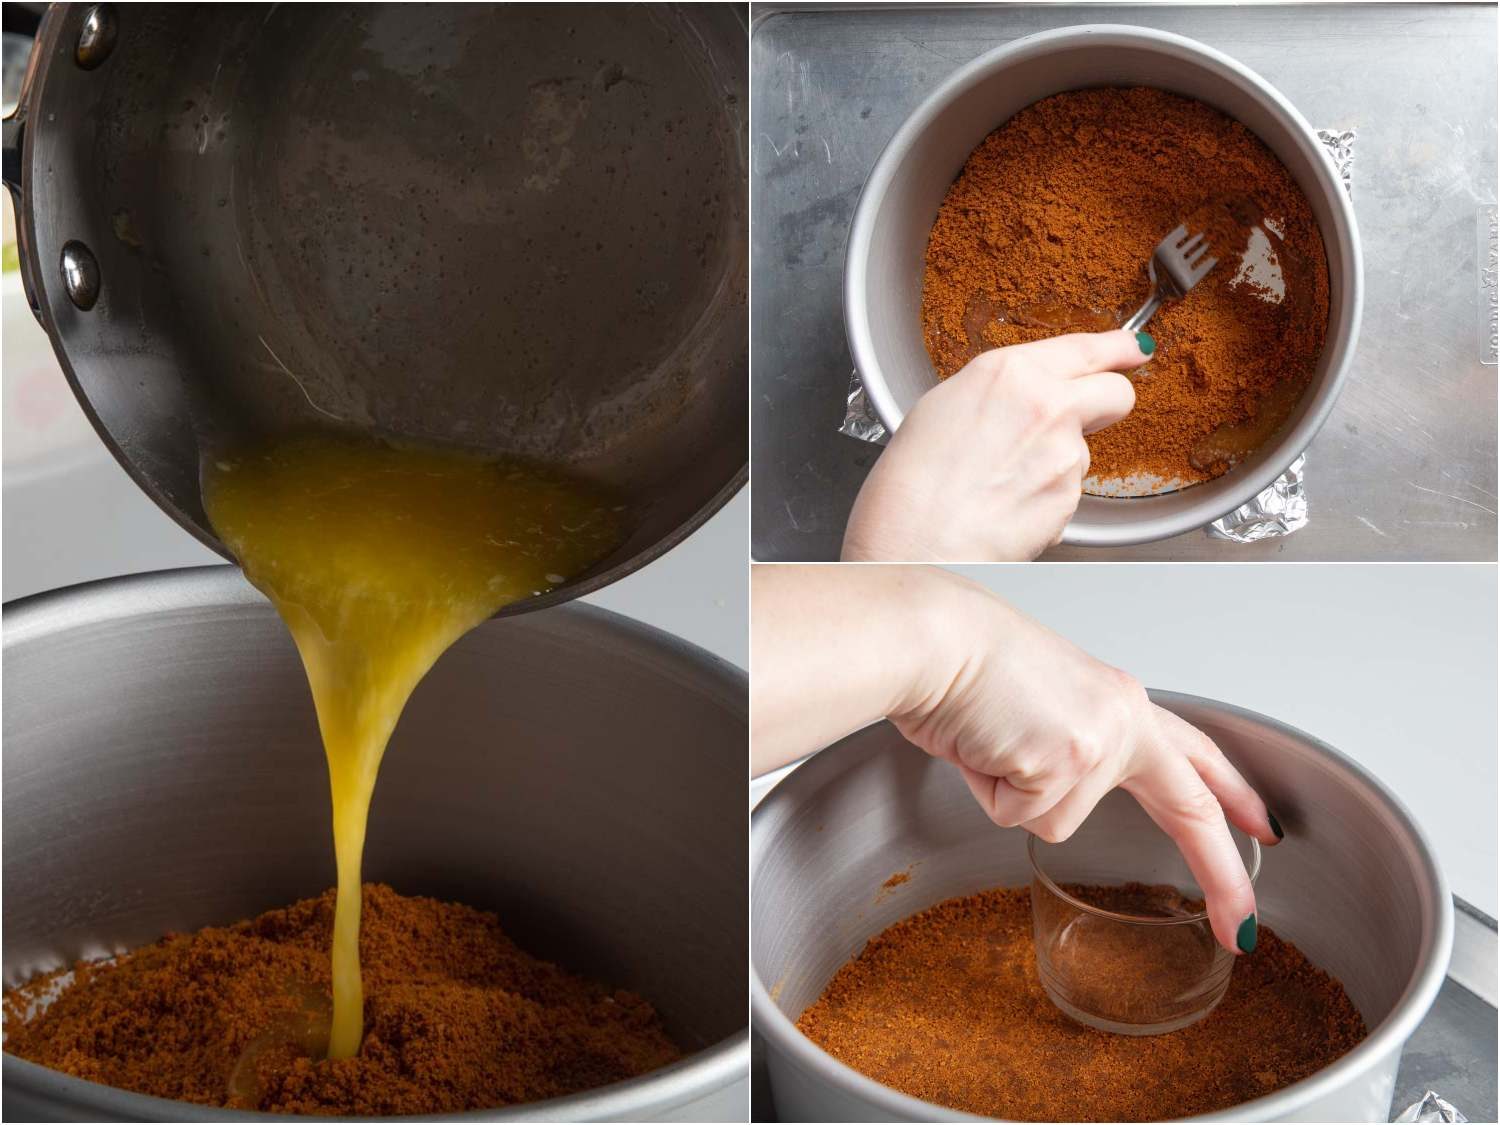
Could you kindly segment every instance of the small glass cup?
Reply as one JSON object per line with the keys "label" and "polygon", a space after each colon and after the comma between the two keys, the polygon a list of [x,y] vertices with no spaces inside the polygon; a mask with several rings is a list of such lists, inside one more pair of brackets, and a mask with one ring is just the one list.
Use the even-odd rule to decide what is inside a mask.
{"label": "small glass cup", "polygon": [[[1036,961],[1041,983],[1049,998],[1065,1014],[1087,1026],[1126,1035],[1158,1035],[1188,1026],[1211,1012],[1227,990],[1234,959],[1215,939],[1197,885],[1174,843],[1151,821],[1133,798],[1118,790],[1108,796],[1069,840],[1052,845],[1032,835],[1027,846],[1033,873],[1031,892]],[[1260,872],[1260,849],[1256,840],[1230,828],[1252,884]]]}

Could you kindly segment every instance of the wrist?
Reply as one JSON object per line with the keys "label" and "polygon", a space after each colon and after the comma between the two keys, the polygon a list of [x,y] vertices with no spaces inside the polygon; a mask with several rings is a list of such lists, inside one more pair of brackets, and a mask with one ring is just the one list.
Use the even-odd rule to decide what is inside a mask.
{"label": "wrist", "polygon": [[1006,604],[979,585],[939,568],[921,568],[922,582],[910,597],[908,657],[903,666],[903,676],[887,716],[905,729],[921,726],[954,692],[956,686],[993,644],[998,625],[995,613],[1008,611]]}
{"label": "wrist", "polygon": [[903,459],[899,435],[876,463],[859,491],[847,522],[841,557],[846,561],[937,562],[952,561],[943,555],[940,544],[929,541],[930,522],[935,506],[940,510],[947,507],[941,499],[925,495],[913,485],[922,478],[913,472],[909,459]]}
{"label": "wrist", "polygon": [[842,543],[840,561],[845,562],[896,563],[920,563],[936,557],[911,540],[887,528],[866,525],[851,520]]}
{"label": "wrist", "polygon": [[841,549],[841,562],[890,562],[913,563],[926,560],[926,554],[918,551],[897,523],[893,506],[882,492],[877,481],[867,481],[856,500],[847,523]]}

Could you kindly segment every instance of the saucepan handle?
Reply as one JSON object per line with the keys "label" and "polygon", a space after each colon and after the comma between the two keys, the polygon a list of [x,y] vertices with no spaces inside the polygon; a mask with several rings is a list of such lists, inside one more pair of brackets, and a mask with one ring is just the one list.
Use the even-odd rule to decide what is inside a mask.
{"label": "saucepan handle", "polygon": [[3,182],[12,194],[13,200],[19,214],[21,195],[20,170],[20,154],[22,138],[22,121],[17,113],[3,119]]}
{"label": "saucepan handle", "polygon": [[[21,151],[27,95],[32,85],[32,71],[35,64],[34,46],[43,18],[46,5],[22,3],[5,4],[3,11],[3,30],[8,42],[13,37],[31,40],[15,107],[3,121],[3,182],[11,191],[19,211],[21,183]],[[6,58],[7,72],[14,65],[13,60]]]}

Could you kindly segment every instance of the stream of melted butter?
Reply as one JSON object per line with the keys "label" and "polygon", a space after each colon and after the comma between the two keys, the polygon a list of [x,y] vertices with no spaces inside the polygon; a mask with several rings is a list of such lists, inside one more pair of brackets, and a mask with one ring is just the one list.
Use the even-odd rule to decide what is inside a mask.
{"label": "stream of melted butter", "polygon": [[211,462],[204,471],[205,504],[213,526],[253,583],[269,597],[292,633],[309,679],[327,760],[338,883],[332,955],[333,1010],[327,1055],[336,1059],[357,1053],[363,1034],[363,1000],[358,953],[361,898],[361,860],[370,802],[384,749],[411,692],[440,655],[458,639],[504,606],[555,587],[604,557],[620,542],[620,509],[598,490],[539,467],[332,436],[307,436]]}

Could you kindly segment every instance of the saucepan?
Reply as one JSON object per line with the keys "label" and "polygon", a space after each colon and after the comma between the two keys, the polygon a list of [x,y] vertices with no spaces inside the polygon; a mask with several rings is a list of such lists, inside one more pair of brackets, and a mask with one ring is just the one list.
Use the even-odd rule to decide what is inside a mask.
{"label": "saucepan", "polygon": [[510,607],[516,613],[574,597],[640,567],[684,538],[741,487],[746,465],[746,17],[743,5],[309,4],[53,4],[40,27],[16,114],[5,122],[5,179],[16,196],[23,276],[28,296],[88,417],[127,471],[182,527],[225,554],[203,511],[198,477],[202,450],[313,426],[563,464],[614,489],[628,510],[629,534],[616,552],[551,594]]}
{"label": "saucepan", "polygon": [[[681,640],[592,607],[570,605],[485,624],[453,646],[416,690],[384,759],[365,854],[366,879],[491,910],[524,949],[650,999],[687,1057],[662,1071],[571,1097],[465,1116],[469,1120],[743,1120],[747,1101],[745,830],[742,820],[747,701],[745,674]],[[326,771],[304,672],[283,623],[236,570],[226,566],[117,579],[38,596],[6,608],[4,623],[4,974],[7,987],[57,967],[151,943],[167,933],[232,922],[319,892],[333,881]],[[244,1120],[246,1115],[143,1096],[76,1079],[5,1055],[5,1120]]]}
{"label": "saucepan", "polygon": [[978,143],[1020,109],[1050,95],[1079,87],[1150,85],[1202,101],[1244,124],[1281,160],[1307,198],[1323,237],[1329,267],[1330,321],[1324,348],[1308,387],[1290,417],[1261,448],[1220,478],[1171,492],[1127,498],[1085,495],[1063,534],[1063,544],[1119,546],[1166,538],[1201,527],[1237,508],[1271,484],[1307,448],[1330,413],[1352,360],[1359,329],[1362,298],[1361,252],[1352,204],[1328,151],[1295,107],[1266,81],[1233,59],[1203,44],[1174,34],[1136,27],[1092,24],[1035,34],[981,56],[953,73],[923,100],[882,152],[863,189],[853,217],[845,264],[844,301],[846,331],[854,363],[880,420],[891,433],[937,377],[924,347],[919,320],[926,239],[947,190]]}
{"label": "saucepan", "polygon": [[[843,1065],[804,1037],[793,1023],[844,963],[885,927],[944,899],[996,886],[1026,886],[1032,881],[1024,831],[997,829],[979,809],[957,771],[913,748],[889,725],[880,723],[817,755],[778,784],[752,814],[752,1024],[765,1040],[773,1094],[780,1119],[806,1121],[969,1120],[973,1117],[899,1093]],[[1193,696],[1154,691],[1151,698],[1209,734],[1276,811],[1288,838],[1264,854],[1256,901],[1261,920],[1342,982],[1369,1029],[1369,1037],[1333,1064],[1294,1085],[1202,1119],[1225,1121],[1388,1121],[1402,1047],[1434,1003],[1447,971],[1454,927],[1452,900],[1430,842],[1396,797],[1351,759],[1307,734],[1250,711]],[[918,860],[907,883],[880,894],[884,880]],[[1123,808],[1105,803],[1096,816]]]}

